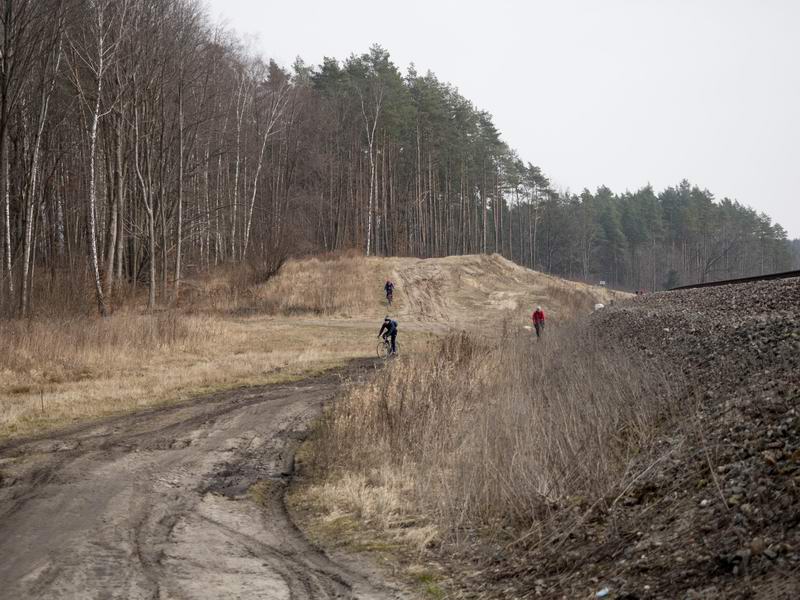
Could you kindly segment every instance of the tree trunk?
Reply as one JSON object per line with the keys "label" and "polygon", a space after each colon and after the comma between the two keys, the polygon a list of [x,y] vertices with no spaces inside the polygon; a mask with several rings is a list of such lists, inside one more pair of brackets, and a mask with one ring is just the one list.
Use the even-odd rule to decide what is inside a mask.
{"label": "tree trunk", "polygon": [[[97,138],[100,115],[100,106],[102,87],[102,78],[104,47],[101,35],[98,46],[99,62],[99,69],[96,86],[96,98],[92,115],[90,135],[89,166],[89,186],[87,202],[87,237],[89,266],[95,289],[95,294],[98,310],[101,317],[106,315],[106,304],[100,276],[97,247],[96,210],[96,154]],[[102,31],[102,17],[98,16],[99,25]]]}
{"label": "tree trunk", "polygon": [[121,126],[122,120],[120,115],[115,124],[115,135],[114,174],[113,192],[111,200],[110,214],[106,239],[106,247],[104,273],[104,290],[106,298],[110,300],[112,296],[118,244],[119,218],[121,199],[124,192],[124,185],[122,173],[122,145]]}
{"label": "tree trunk", "polygon": [[183,76],[181,73],[181,82],[179,83],[178,118],[179,139],[178,176],[178,187],[176,237],[176,250],[174,280],[174,298],[177,303],[179,297],[181,274],[181,270],[183,211],[184,159],[184,126],[183,103],[183,85],[182,80]]}
{"label": "tree trunk", "polygon": [[2,175],[3,212],[4,230],[4,267],[9,296],[13,298],[14,288],[12,268],[11,243],[10,199],[9,162],[7,143],[7,136],[4,134],[0,140],[0,171]]}

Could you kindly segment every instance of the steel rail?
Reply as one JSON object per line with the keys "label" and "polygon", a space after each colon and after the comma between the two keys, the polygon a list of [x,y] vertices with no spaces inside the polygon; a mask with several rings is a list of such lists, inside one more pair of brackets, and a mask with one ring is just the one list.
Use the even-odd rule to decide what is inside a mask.
{"label": "steel rail", "polygon": [[789,271],[755,276],[708,282],[673,287],[668,291],[673,291],[716,286],[737,284],[768,280],[773,280],[800,277],[800,270]]}

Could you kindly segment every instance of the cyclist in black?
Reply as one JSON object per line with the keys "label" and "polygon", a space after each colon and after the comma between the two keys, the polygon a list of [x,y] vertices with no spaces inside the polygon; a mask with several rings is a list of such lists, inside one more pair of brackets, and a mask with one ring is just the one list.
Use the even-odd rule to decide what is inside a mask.
{"label": "cyclist in black", "polygon": [[384,288],[388,304],[392,303],[394,284],[391,280],[387,280],[384,286]]}
{"label": "cyclist in black", "polygon": [[388,335],[391,339],[391,353],[396,354],[396,341],[398,330],[398,324],[387,315],[384,320],[378,335],[380,338],[383,334],[384,340]]}

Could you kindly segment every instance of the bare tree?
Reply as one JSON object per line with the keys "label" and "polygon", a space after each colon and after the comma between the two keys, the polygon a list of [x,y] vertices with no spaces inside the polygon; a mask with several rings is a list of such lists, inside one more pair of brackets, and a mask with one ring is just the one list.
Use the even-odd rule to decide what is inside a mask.
{"label": "bare tree", "polygon": [[99,266],[97,232],[97,162],[98,130],[101,119],[111,112],[113,107],[103,105],[104,80],[113,63],[118,42],[124,30],[127,5],[126,0],[87,0],[88,26],[70,37],[70,71],[82,105],[88,113],[88,187],[86,199],[88,262],[93,282],[98,312],[105,317],[107,313],[106,297],[104,293]]}
{"label": "bare tree", "polygon": [[[247,218],[242,255],[242,260],[246,258],[250,237],[253,213],[257,194],[259,178],[264,162],[264,154],[269,138],[274,132],[276,125],[283,113],[288,100],[289,82],[280,74],[265,81],[262,85],[256,88],[256,94],[261,87],[261,97],[252,102],[255,109],[254,119],[257,132],[260,132],[261,143],[255,171]],[[273,68],[273,73],[277,73],[277,68]]]}

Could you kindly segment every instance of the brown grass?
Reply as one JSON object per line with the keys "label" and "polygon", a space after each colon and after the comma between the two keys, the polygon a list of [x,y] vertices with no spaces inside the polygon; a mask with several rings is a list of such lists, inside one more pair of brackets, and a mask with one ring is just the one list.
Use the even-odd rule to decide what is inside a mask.
{"label": "brown grass", "polygon": [[[541,303],[554,318],[565,319],[590,313],[597,302],[607,303],[614,298],[628,295],[602,288],[564,280],[523,268],[499,256],[474,255],[431,259],[366,257],[352,254],[341,256],[325,256],[287,261],[276,275],[264,281],[258,278],[259,269],[249,265],[215,271],[184,286],[184,304],[198,310],[236,314],[303,315],[376,318],[388,311],[406,321],[461,325],[466,323],[495,324],[508,314],[527,322],[534,307]],[[390,277],[396,284],[395,301],[390,310],[386,307],[382,283]]]}
{"label": "brown grass", "polygon": [[274,314],[307,314],[355,316],[374,311],[383,301],[380,259],[369,259],[362,257],[346,257],[335,260],[321,260],[313,258],[301,261],[292,261],[286,264],[278,277],[268,282],[257,291],[256,301],[259,306]]}
{"label": "brown grass", "polygon": [[137,315],[121,313],[107,319],[79,318],[70,321],[0,322],[0,336],[5,348],[0,365],[0,438],[30,434],[84,419],[126,412],[228,387],[260,384],[291,379],[336,366],[353,357],[370,356],[374,353],[373,330],[357,326],[337,329],[333,335],[325,323],[260,317],[190,316],[167,313],[160,315]]}
{"label": "brown grass", "polygon": [[4,371],[23,372],[46,371],[52,376],[68,375],[74,372],[88,369],[97,370],[111,370],[119,368],[141,351],[177,348],[189,344],[196,344],[205,336],[213,332],[213,327],[208,327],[199,319],[186,317],[170,312],[151,315],[124,314],[115,318],[106,319],[89,317],[62,319],[21,320],[0,322],[0,337],[8,350],[0,358],[0,368]]}
{"label": "brown grass", "polygon": [[[35,317],[27,320],[0,320],[0,336],[5,350],[0,357],[0,437],[25,435],[78,420],[128,411],[230,386],[265,383],[339,365],[351,358],[373,355],[381,301],[380,262],[351,256],[328,260],[295,261],[286,265],[277,279],[256,264],[217,269],[201,277],[185,281],[179,303],[169,310],[143,314],[133,309],[133,294],[127,302],[118,301],[113,315],[104,319],[91,316],[91,298],[81,295],[82,284],[56,274],[37,281]],[[316,316],[331,315],[359,315],[363,320],[329,322]],[[375,305],[374,315],[367,314],[371,304]],[[369,287],[375,288],[372,295],[364,293]],[[411,351],[413,343],[403,346]],[[59,296],[66,300],[59,306]]]}
{"label": "brown grass", "polygon": [[36,281],[34,316],[31,320],[0,320],[0,339],[5,350],[0,358],[0,438],[28,434],[77,420],[128,411],[228,386],[262,383],[336,365],[350,358],[373,355],[376,330],[386,310],[382,287],[386,277],[400,283],[391,314],[401,322],[401,346],[406,353],[425,341],[428,332],[444,331],[449,324],[494,323],[505,314],[517,314],[516,329],[528,321],[528,304],[549,300],[557,316],[586,311],[598,292],[518,267],[499,257],[451,257],[443,259],[375,258],[347,255],[287,261],[273,277],[277,263],[222,267],[183,282],[180,300],[168,310],[140,314],[146,289],[120,289],[111,318],[92,317],[92,298],[85,281],[72,280],[63,273],[42,273]]}
{"label": "brown grass", "polygon": [[289,261],[283,264],[276,276],[267,278],[260,276],[260,270],[249,265],[218,269],[185,284],[181,304],[186,309],[241,315],[245,314],[334,316],[349,317],[375,313],[374,309],[383,303],[382,287],[384,279],[390,275],[381,272],[386,269],[383,259],[345,256],[336,258],[314,258]]}
{"label": "brown grass", "polygon": [[489,531],[512,537],[546,521],[553,508],[568,502],[589,503],[618,494],[634,476],[629,470],[634,458],[647,447],[656,425],[674,409],[656,389],[665,382],[642,367],[639,358],[601,343],[589,327],[573,326],[551,331],[539,342],[526,336],[512,335],[493,345],[462,333],[448,336],[434,355],[402,358],[367,387],[354,388],[328,412],[315,435],[311,453],[317,482],[306,490],[306,501],[324,513],[351,515],[408,538],[414,530],[420,547],[438,539],[459,543],[466,532]]}

